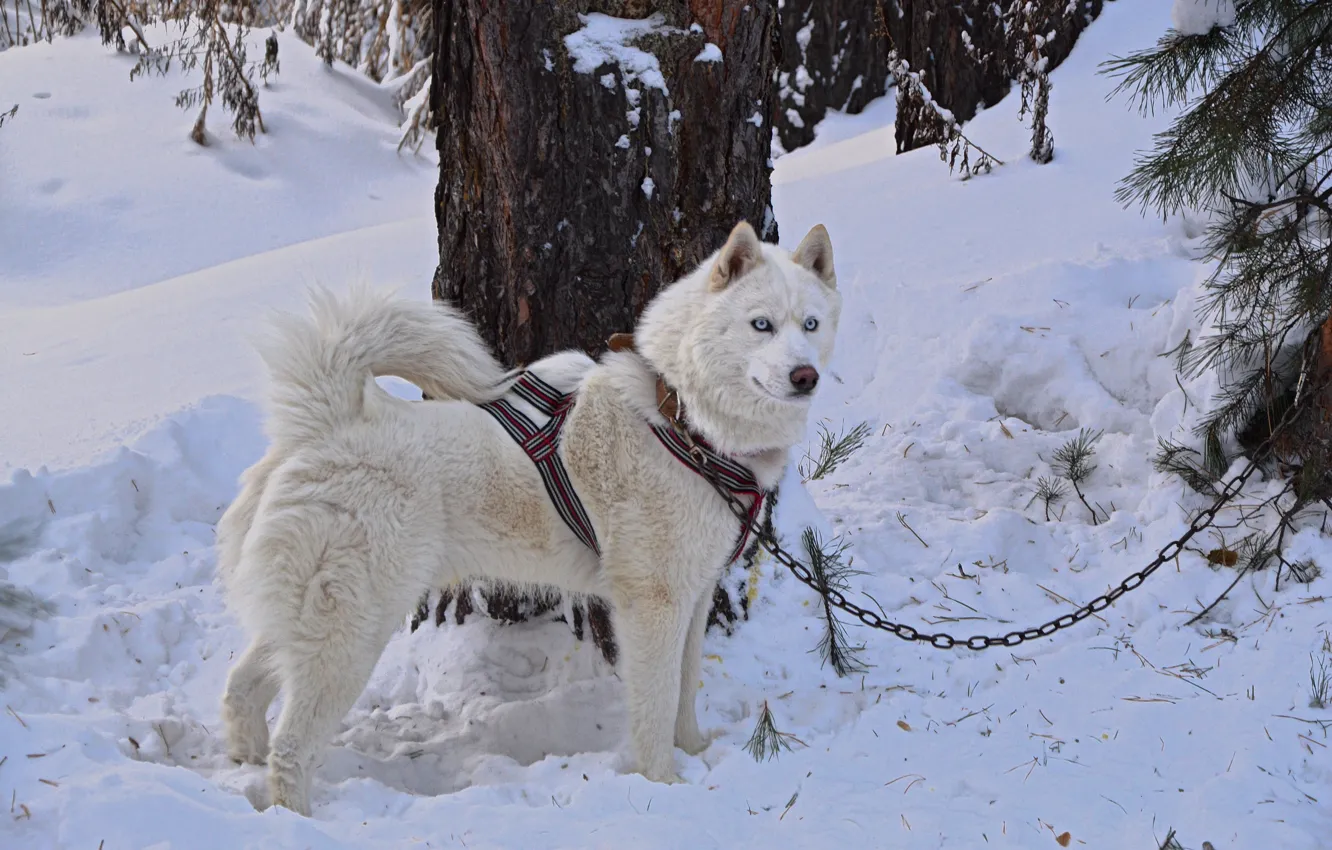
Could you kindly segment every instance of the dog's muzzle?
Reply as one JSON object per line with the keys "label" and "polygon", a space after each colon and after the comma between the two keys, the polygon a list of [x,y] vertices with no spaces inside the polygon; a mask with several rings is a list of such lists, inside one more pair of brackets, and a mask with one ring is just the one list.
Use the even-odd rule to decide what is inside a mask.
{"label": "dog's muzzle", "polygon": [[792,370],[789,376],[793,389],[797,395],[808,395],[812,393],[817,385],[819,378],[819,373],[813,366],[803,365]]}

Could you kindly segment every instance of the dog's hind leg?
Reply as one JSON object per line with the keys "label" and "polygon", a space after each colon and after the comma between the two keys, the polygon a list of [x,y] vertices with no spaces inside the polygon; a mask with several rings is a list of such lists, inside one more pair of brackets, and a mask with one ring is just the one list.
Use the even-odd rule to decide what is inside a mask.
{"label": "dog's hind leg", "polygon": [[229,673],[223,699],[222,717],[225,727],[229,756],[236,761],[263,764],[268,756],[269,734],[266,717],[266,711],[279,690],[279,682],[272,667],[271,648],[263,639],[254,639]]}
{"label": "dog's hind leg", "polygon": [[675,745],[691,755],[697,755],[707,748],[709,740],[699,729],[696,712],[696,695],[700,681],[702,648],[712,603],[712,594],[704,593],[694,608],[682,657],[682,672],[674,739]]}
{"label": "dog's hind leg", "polygon": [[310,789],[315,759],[337,729],[339,723],[363,691],[373,669],[391,634],[389,630],[376,634],[345,633],[320,645],[305,645],[296,654],[285,648],[281,662],[284,703],[273,738],[269,760],[269,784],[272,803],[306,816],[310,815]]}
{"label": "dog's hind leg", "polygon": [[636,592],[612,594],[616,615],[615,633],[621,649],[621,667],[626,681],[632,757],[636,761],[635,770],[653,781],[672,783],[681,781],[675,770],[673,741],[681,687],[681,663],[691,611],[688,601],[676,601],[673,590],[663,582],[648,581],[646,587],[633,588]]}
{"label": "dog's hind leg", "polygon": [[219,520],[216,528],[217,574],[225,586],[231,583],[241,561],[244,542],[256,518],[263,495],[270,478],[283,462],[285,456],[275,447],[270,447],[269,451],[257,462],[243,473],[240,480],[241,486],[238,494]]}

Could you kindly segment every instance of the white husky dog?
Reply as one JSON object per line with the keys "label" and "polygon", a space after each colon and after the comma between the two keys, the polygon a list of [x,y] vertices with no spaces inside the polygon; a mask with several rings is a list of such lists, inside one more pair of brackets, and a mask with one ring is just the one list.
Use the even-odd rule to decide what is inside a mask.
{"label": "white husky dog", "polygon": [[[712,588],[735,549],[741,523],[702,475],[667,447],[660,386],[672,387],[688,430],[765,492],[777,485],[792,447],[804,439],[813,388],[831,355],[841,306],[827,231],[816,225],[792,254],[762,242],[744,221],[696,271],[658,293],[640,318],[634,349],[607,353],[599,362],[569,351],[538,361],[528,371],[570,398],[555,451],[595,538],[591,545],[556,506],[536,463],[487,405],[511,390],[513,382],[465,320],[450,307],[381,295],[313,296],[313,319],[285,316],[261,352],[272,374],[269,452],[241,477],[242,490],[218,526],[219,571],[230,604],[253,640],[229,674],[222,706],[229,752],[237,760],[268,764],[272,803],[309,815],[311,776],[316,758],[362,691],[390,636],[425,590],[476,578],[552,586],[610,600],[627,691],[632,767],[653,781],[678,782],[672,745],[696,755],[710,743],[698,727],[694,702]],[[410,402],[388,396],[372,379],[378,375],[400,375],[440,401]],[[280,688],[286,697],[270,746],[265,714]]]}

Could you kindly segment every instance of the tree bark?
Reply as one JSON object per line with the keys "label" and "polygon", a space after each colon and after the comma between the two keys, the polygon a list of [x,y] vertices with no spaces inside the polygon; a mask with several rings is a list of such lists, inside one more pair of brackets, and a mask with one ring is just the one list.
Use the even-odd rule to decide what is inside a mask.
{"label": "tree bark", "polygon": [[[600,351],[609,333],[630,329],[639,312],[660,287],[678,278],[722,244],[737,220],[748,219],[764,238],[775,241],[777,228],[770,209],[769,121],[773,107],[771,38],[776,14],[771,4],[736,0],[442,0],[436,11],[437,50],[431,96],[442,172],[436,195],[440,258],[432,293],[467,310],[503,359],[519,365],[566,347]],[[589,62],[575,33],[586,33],[580,14],[605,12],[642,21],[651,13],[657,25],[627,45],[654,68],[633,70],[609,59]]]}
{"label": "tree bark", "polygon": [[[431,108],[438,121],[437,146],[442,166],[435,197],[440,259],[431,292],[468,312],[484,337],[510,366],[525,364],[564,348],[600,353],[611,333],[630,330],[640,312],[659,288],[683,276],[721,245],[738,220],[747,220],[770,242],[778,237],[770,202],[770,144],[775,100],[773,52],[776,4],[751,0],[436,0]],[[535,596],[510,588],[487,586],[478,591],[487,614],[505,622],[564,609],[557,596]],[[604,601],[574,601],[569,619],[581,639],[584,626],[612,664],[616,652]],[[463,619],[474,609],[472,587],[444,592],[434,608],[435,623]],[[719,587],[714,621],[726,627],[737,618],[732,584]],[[430,618],[432,605],[424,598],[412,627]],[[616,40],[603,34],[628,27],[636,33]]]}
{"label": "tree bark", "polygon": [[[1002,7],[991,0],[881,0],[888,44],[920,74],[925,85],[937,103],[951,111],[960,123],[970,120],[981,107],[993,106],[1008,93],[1015,75],[1016,44],[1004,24],[1008,3]],[[1040,31],[1056,35],[1044,50],[1051,71],[1069,55],[1079,35],[1102,11],[1103,0],[1077,0],[1071,13],[1065,3],[1041,4],[1050,7],[1042,13]],[[901,96],[895,131],[899,153],[938,142],[934,122],[920,120],[919,104],[903,103]]]}
{"label": "tree bark", "polygon": [[888,45],[882,20],[882,0],[785,0],[780,13],[780,57],[778,81],[779,111],[775,122],[780,146],[789,152],[813,141],[816,126],[831,109],[856,114],[887,91],[889,76],[887,59]]}
{"label": "tree bark", "polygon": [[[780,148],[789,152],[813,141],[816,126],[829,111],[861,112],[871,101],[885,94],[889,86],[888,55],[894,48],[921,76],[936,101],[965,123],[982,107],[993,106],[1008,93],[1015,74],[1015,44],[1004,23],[1013,1],[975,0],[785,0],[780,13],[777,132]],[[1044,49],[1051,70],[1068,56],[1082,30],[1100,14],[1104,0],[1076,0],[1071,12],[1067,2],[1040,2],[1036,12],[1039,32],[1056,34]],[[937,142],[934,121],[921,121],[918,104],[900,102],[896,128],[898,153]]]}

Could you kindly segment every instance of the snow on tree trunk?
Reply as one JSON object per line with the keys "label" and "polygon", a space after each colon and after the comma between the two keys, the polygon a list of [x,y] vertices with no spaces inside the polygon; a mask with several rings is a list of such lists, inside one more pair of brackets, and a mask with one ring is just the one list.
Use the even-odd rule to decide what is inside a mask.
{"label": "snow on tree trunk", "polygon": [[[1004,12],[995,0],[885,0],[884,26],[891,46],[920,78],[936,103],[950,111],[959,123],[970,120],[980,108],[994,105],[1008,93],[1016,71],[1012,62],[1014,51]],[[1078,36],[1101,12],[1104,0],[1070,0],[1066,3],[1036,3],[1034,30],[1055,35],[1044,43],[1045,72],[1051,71],[1069,55]],[[899,93],[896,133],[898,153],[939,142],[936,122],[921,113],[925,106]]]}
{"label": "snow on tree trunk", "polygon": [[442,172],[436,194],[440,257],[433,293],[470,311],[487,339],[510,363],[521,364],[568,346],[598,352],[611,332],[630,330],[639,311],[660,287],[678,278],[722,244],[737,220],[747,219],[770,241],[777,235],[770,207],[769,122],[773,103],[770,34],[776,18],[769,5],[738,0],[624,0],[599,4],[636,18],[577,13],[591,4],[569,0],[533,3],[459,0],[437,9],[438,39],[432,94]]}
{"label": "snow on tree trunk", "polygon": [[889,76],[887,40],[882,36],[882,0],[785,0],[780,11],[780,55],[778,75],[779,110],[775,120],[779,143],[788,152],[813,141],[815,128],[829,110],[842,110],[853,114],[861,112],[870,102],[886,93]]}
{"label": "snow on tree trunk", "polygon": [[[776,241],[777,231],[770,204],[770,149],[775,99],[773,53],[776,8],[750,0],[453,0],[435,4],[436,46],[430,95],[441,165],[436,201],[440,258],[432,293],[467,310],[501,358],[517,366],[566,347],[600,353],[611,333],[631,330],[640,311],[659,288],[681,277],[722,244],[737,220],[749,220],[766,240]],[[479,591],[488,611],[515,620],[554,609],[558,603],[499,587]],[[604,605],[594,601],[586,613],[595,640],[609,659],[615,652]],[[726,623],[737,616],[725,587],[715,617]],[[443,600],[471,607],[470,588]],[[565,610],[577,627],[585,614]]]}

